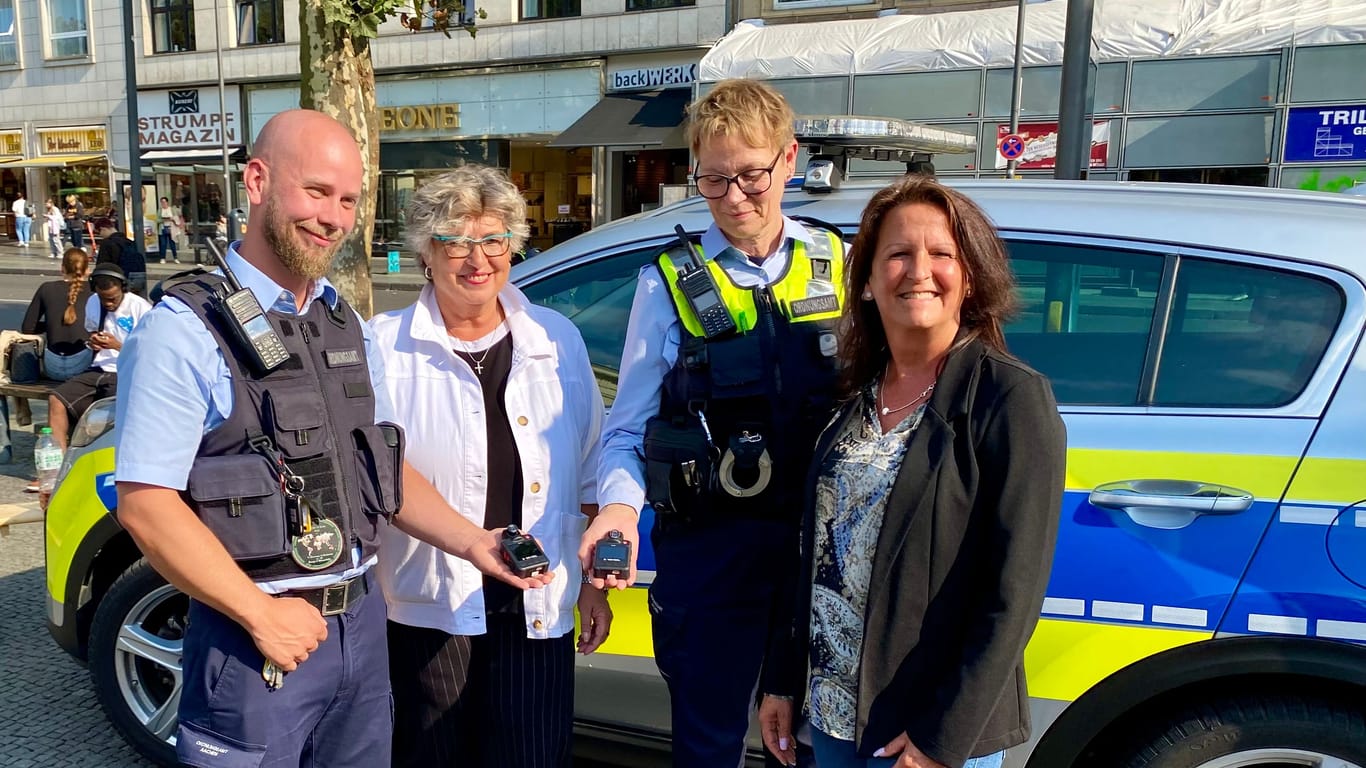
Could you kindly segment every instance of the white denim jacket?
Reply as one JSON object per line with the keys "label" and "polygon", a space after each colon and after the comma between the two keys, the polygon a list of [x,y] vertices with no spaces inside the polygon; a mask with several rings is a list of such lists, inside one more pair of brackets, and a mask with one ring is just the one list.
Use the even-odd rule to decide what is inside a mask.
{"label": "white denim jacket", "polygon": [[[522,528],[538,538],[556,576],[549,586],[523,593],[528,638],[557,638],[573,631],[581,571],[576,555],[586,520],[579,505],[596,503],[596,465],[604,407],[579,329],[559,313],[534,305],[510,283],[498,295],[512,339],[513,358],[504,400],[522,466]],[[427,285],[413,306],[373,317],[374,342],[385,362],[385,385],[407,437],[407,459],[465,518],[483,527],[486,493],[487,434],[481,386],[470,366],[453,352],[431,285]],[[391,620],[408,625],[432,628],[459,635],[479,635],[487,631],[481,574],[467,562],[417,540],[391,526],[384,526],[377,570]]]}

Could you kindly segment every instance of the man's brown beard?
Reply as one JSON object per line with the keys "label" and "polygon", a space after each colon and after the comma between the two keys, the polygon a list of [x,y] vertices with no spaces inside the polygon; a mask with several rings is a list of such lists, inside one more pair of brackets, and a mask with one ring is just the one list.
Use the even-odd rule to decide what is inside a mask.
{"label": "man's brown beard", "polygon": [[326,275],[335,256],[343,242],[339,240],[324,248],[303,244],[293,233],[294,227],[281,216],[276,201],[271,199],[264,203],[264,232],[267,243],[285,268],[291,273],[304,279],[315,280]]}

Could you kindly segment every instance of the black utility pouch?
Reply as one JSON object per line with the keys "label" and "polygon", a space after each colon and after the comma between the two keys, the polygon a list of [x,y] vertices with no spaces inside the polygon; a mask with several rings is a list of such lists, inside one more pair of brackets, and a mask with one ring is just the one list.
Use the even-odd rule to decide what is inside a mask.
{"label": "black utility pouch", "polygon": [[707,349],[712,397],[719,399],[765,394],[766,390],[763,361],[763,350],[756,336],[738,336],[710,342]]}
{"label": "black utility pouch", "polygon": [[653,417],[647,421],[644,442],[646,473],[646,501],[662,516],[676,515],[686,520],[696,519],[702,509],[704,496],[714,485],[712,453],[700,425],[680,427],[668,419]]}
{"label": "black utility pouch", "polygon": [[235,560],[250,560],[282,556],[290,551],[284,498],[277,475],[269,461],[259,454],[202,457],[195,460],[188,478],[187,492],[199,517]]}
{"label": "black utility pouch", "polygon": [[353,430],[355,452],[364,510],[367,514],[388,517],[398,513],[402,506],[402,473],[405,445],[403,428],[391,423],[384,422],[379,424],[359,427]]}
{"label": "black utility pouch", "polygon": [[331,450],[323,427],[325,420],[324,405],[314,394],[305,390],[272,390],[266,393],[264,407],[267,432],[276,448],[286,459],[297,460],[315,457]]}

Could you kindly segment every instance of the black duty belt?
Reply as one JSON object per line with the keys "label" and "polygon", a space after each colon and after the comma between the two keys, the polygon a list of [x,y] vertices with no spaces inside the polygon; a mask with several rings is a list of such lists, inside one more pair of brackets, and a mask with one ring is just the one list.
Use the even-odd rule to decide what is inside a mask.
{"label": "black duty belt", "polygon": [[310,589],[288,590],[279,596],[302,599],[317,608],[324,617],[339,614],[348,610],[370,589],[364,573],[351,579],[323,587]]}

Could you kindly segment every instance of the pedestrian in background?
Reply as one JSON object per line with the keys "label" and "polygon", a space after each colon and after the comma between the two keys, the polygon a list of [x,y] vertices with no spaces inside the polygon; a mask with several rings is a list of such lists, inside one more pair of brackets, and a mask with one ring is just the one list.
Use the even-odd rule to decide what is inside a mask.
{"label": "pedestrian in background", "polygon": [[66,226],[64,214],[50,197],[46,202],[45,214],[46,232],[49,249],[49,258],[58,259],[62,257],[63,234]]}
{"label": "pedestrian in background", "polygon": [[22,332],[30,334],[43,334],[46,340],[44,348],[44,367],[46,378],[58,381],[64,381],[90,368],[94,352],[88,345],[89,332],[85,327],[86,306],[91,293],[86,276],[89,266],[89,256],[83,249],[70,248],[62,256],[62,279],[42,283],[35,292],[22,323]]}
{"label": "pedestrian in background", "polygon": [[130,291],[145,298],[147,294],[145,257],[138,251],[136,244],[117,228],[115,221],[110,218],[103,218],[94,223],[96,234],[100,241],[96,258],[96,264],[112,263],[118,265],[127,275]]}
{"label": "pedestrian in background", "polygon": [[871,197],[851,251],[841,350],[846,401],[817,444],[804,523],[802,569],[789,595],[798,595],[790,622],[777,622],[762,686],[761,732],[768,750],[795,765],[792,718],[805,701],[817,764],[822,768],[999,768],[1005,749],[1029,739],[1023,654],[1041,610],[1059,521],[1065,466],[1065,432],[1048,381],[1007,352],[1002,327],[1014,305],[1014,285],[1003,244],[985,213],[967,197],[925,176],[909,176]]}
{"label": "pedestrian in background", "polygon": [[[122,363],[124,384],[116,412],[118,519],[155,569],[189,597],[176,751],[182,764],[204,768],[238,765],[370,768],[389,765],[393,727],[384,610],[368,572],[376,561],[380,527],[389,524],[465,558],[516,587],[537,588],[550,580],[516,577],[497,556],[498,537],[464,520],[403,459],[403,431],[393,423],[382,364],[366,325],[323,276],[355,224],[364,179],[359,149],[346,127],[320,112],[290,109],[264,124],[242,175],[255,223],[224,259],[263,310],[250,334],[268,346],[240,347],[210,297],[225,281],[211,275],[173,286],[130,338]],[[267,371],[256,362],[257,349],[281,350],[290,361]]]}
{"label": "pedestrian in background", "polygon": [[27,248],[30,240],[32,223],[35,212],[33,207],[26,199],[24,194],[21,190],[11,205],[11,209],[15,219],[16,235],[20,246]]}
{"label": "pedestrian in background", "polygon": [[410,464],[474,525],[499,532],[512,524],[538,539],[557,578],[545,589],[530,595],[480,573],[470,564],[390,527],[383,534],[379,573],[389,610],[388,638],[395,707],[394,767],[468,765],[486,768],[569,768],[573,735],[575,607],[582,621],[577,651],[590,654],[606,639],[612,616],[604,590],[583,586],[577,553],[586,518],[596,513],[596,473],[603,404],[585,345],[577,328],[565,316],[532,303],[508,281],[512,253],[528,238],[524,199],[502,171],[469,163],[423,182],[409,202],[405,237],[429,280],[412,306],[373,318],[376,345],[385,358],[386,387],[406,436]]}
{"label": "pedestrian in background", "polygon": [[[689,107],[688,138],[697,162],[694,181],[714,220],[698,244],[681,242],[640,272],[627,331],[618,394],[607,420],[599,482],[600,511],[579,549],[587,570],[597,541],[614,528],[628,535],[637,554],[637,514],[646,503],[653,507],[656,571],[649,595],[655,661],[669,686],[673,735],[672,760],[677,768],[718,768],[742,763],[776,592],[796,563],[802,480],[816,439],[835,406],[835,324],[839,318],[844,243],[836,233],[789,219],[781,211],[784,185],[794,175],[797,151],[791,106],[771,85],[752,80],[722,81]],[[729,320],[730,328],[705,327],[680,285],[683,273],[707,283],[708,318]]]}
{"label": "pedestrian in background", "polygon": [[172,206],[167,197],[161,197],[158,212],[159,242],[159,249],[163,263],[169,261],[179,264],[177,242],[183,227],[183,222],[178,208]]}
{"label": "pedestrian in background", "polygon": [[66,195],[66,207],[64,211],[64,221],[72,245],[79,248],[84,246],[86,219],[85,207],[75,193]]}

